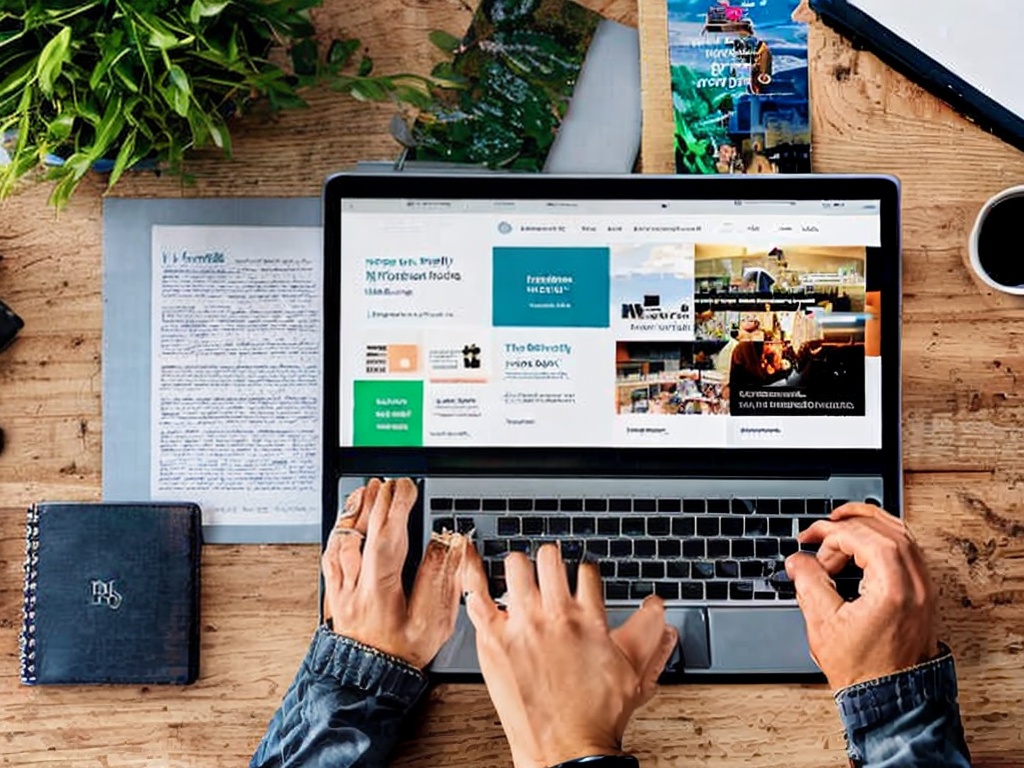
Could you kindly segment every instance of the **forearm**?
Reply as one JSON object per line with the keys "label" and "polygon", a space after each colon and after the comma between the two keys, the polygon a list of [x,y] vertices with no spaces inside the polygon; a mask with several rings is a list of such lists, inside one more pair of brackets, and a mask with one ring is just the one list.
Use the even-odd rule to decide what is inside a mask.
{"label": "forearm", "polygon": [[952,656],[945,647],[944,653],[938,658],[898,674],[849,687],[838,692],[836,698],[846,732],[850,761],[853,768],[970,768],[970,758],[964,735],[958,706],[956,673]]}
{"label": "forearm", "polygon": [[325,766],[332,768],[374,768],[384,765],[397,740],[403,720],[426,687],[426,679],[421,672],[399,660],[332,633],[324,626],[315,633],[309,651],[251,760],[250,768],[307,768]]}

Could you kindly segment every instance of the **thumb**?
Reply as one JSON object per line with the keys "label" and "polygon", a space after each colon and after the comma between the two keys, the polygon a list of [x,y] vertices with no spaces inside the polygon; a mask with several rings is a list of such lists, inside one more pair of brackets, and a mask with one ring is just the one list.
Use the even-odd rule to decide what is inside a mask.
{"label": "thumb", "polygon": [[643,675],[663,644],[665,624],[665,614],[663,601],[656,597],[647,597],[640,608],[631,615],[629,619],[610,633],[613,641],[626,658],[638,675]]}
{"label": "thumb", "polygon": [[657,681],[665,666],[677,647],[679,637],[677,629],[670,625],[664,625],[659,644],[642,675],[640,683],[640,699],[639,704],[644,704],[652,698],[657,687]]}
{"label": "thumb", "polygon": [[785,561],[786,572],[795,585],[798,602],[803,613],[808,627],[817,627],[831,619],[846,602],[837,592],[834,583],[826,570],[812,553],[795,553]]}

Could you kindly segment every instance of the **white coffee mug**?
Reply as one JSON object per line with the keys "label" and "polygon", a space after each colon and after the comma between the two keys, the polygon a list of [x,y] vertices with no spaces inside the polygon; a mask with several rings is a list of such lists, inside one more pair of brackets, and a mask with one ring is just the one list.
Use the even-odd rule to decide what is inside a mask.
{"label": "white coffee mug", "polygon": [[[993,207],[1006,199],[1018,197],[1024,200],[1024,184],[1003,190],[988,200],[980,210],[969,238],[969,254],[971,265],[978,277],[987,285],[1002,292],[1015,295],[1024,295],[1024,283],[1016,286],[1005,285],[994,280],[982,265],[979,252],[979,242],[981,230],[984,223]],[[1023,252],[1019,258],[1024,258]]]}

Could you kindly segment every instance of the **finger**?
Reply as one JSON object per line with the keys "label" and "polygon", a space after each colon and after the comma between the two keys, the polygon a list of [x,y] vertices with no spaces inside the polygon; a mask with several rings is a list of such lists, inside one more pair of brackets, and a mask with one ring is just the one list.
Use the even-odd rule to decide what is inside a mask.
{"label": "finger", "polygon": [[525,611],[531,609],[539,603],[539,592],[534,573],[534,566],[524,553],[514,552],[505,557],[505,569],[509,609],[513,612]]}
{"label": "finger", "polygon": [[362,508],[362,503],[365,487],[361,486],[349,494],[345,500],[342,511],[335,522],[338,527],[355,528]]}
{"label": "finger", "polygon": [[888,526],[894,531],[905,532],[906,527],[903,521],[899,518],[890,514],[880,507],[870,504],[855,502],[850,502],[833,510],[829,518],[836,521],[859,518],[874,520]]}
{"label": "finger", "polygon": [[328,596],[340,589],[343,577],[338,557],[342,536],[338,536],[333,529],[321,558],[321,567],[324,579],[323,616],[325,622],[331,618],[329,607]]}
{"label": "finger", "polygon": [[418,492],[416,484],[408,477],[398,478],[393,483],[393,494],[385,522],[385,527],[389,535],[397,539],[401,537],[408,538],[408,524],[410,513],[416,503]]}
{"label": "finger", "polygon": [[469,545],[465,548],[462,571],[462,583],[466,598],[467,613],[478,635],[483,636],[492,632],[497,622],[505,618],[506,614],[500,610],[490,597],[487,578],[480,555],[473,546]]}
{"label": "finger", "polygon": [[817,554],[817,559],[828,573],[835,574],[842,570],[852,557],[831,546],[826,547],[823,543],[828,538],[828,533],[835,529],[829,525],[833,522],[829,520],[819,520],[806,530],[798,533],[798,541],[805,543],[816,543],[820,544]]}
{"label": "finger", "polygon": [[640,685],[640,704],[646,703],[653,695],[656,689],[658,679],[669,659],[676,649],[678,642],[678,632],[676,628],[670,625],[665,625],[658,645],[655,652],[641,676]]}
{"label": "finger", "polygon": [[611,632],[612,639],[622,652],[638,675],[642,674],[655,655],[662,641],[665,614],[663,601],[656,597],[647,597],[637,611],[633,613],[625,623]]}
{"label": "finger", "polygon": [[342,574],[342,582],[337,592],[350,593],[355,589],[359,581],[362,564],[362,535],[356,530],[352,529],[341,532],[336,536],[341,540],[338,552],[338,560]]}
{"label": "finger", "polygon": [[542,603],[547,610],[556,609],[563,609],[570,603],[571,599],[564,561],[561,555],[559,545],[549,543],[541,546],[536,556],[537,579]]}
{"label": "finger", "polygon": [[367,483],[363,490],[361,497],[361,504],[358,516],[356,520],[355,528],[365,535],[368,531],[369,517],[383,482],[377,478],[371,478]]}
{"label": "finger", "polygon": [[605,621],[606,617],[603,596],[603,590],[601,578],[598,566],[590,562],[582,562],[578,567],[577,578],[576,599],[587,615]]}
{"label": "finger", "polygon": [[845,603],[844,599],[836,591],[834,583],[827,572],[814,556],[804,553],[796,553],[788,558],[785,563],[787,574],[793,582],[796,589],[798,603],[803,611],[809,630],[815,633],[820,626],[831,620]]}
{"label": "finger", "polygon": [[413,626],[426,626],[430,628],[422,653],[424,658],[432,658],[441,644],[451,636],[456,622],[462,589],[461,571],[467,547],[465,537],[455,534],[445,540],[431,539],[428,544],[416,576],[409,602],[408,614]]}
{"label": "finger", "polygon": [[394,494],[394,480],[387,480],[380,484],[369,513],[367,528],[367,541],[373,544],[381,533],[385,525]]}
{"label": "finger", "polygon": [[902,584],[905,576],[905,568],[902,561],[900,540],[906,541],[905,537],[877,520],[862,518],[853,518],[838,522],[828,521],[818,521],[805,532],[806,538],[797,537],[799,541],[812,540],[820,541],[819,560],[824,563],[831,563],[853,559],[857,566],[863,569],[866,577],[891,584]]}

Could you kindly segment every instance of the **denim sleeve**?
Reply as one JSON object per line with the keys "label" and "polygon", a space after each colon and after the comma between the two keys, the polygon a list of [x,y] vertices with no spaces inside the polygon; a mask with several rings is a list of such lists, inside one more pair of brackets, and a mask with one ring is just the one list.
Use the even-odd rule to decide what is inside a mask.
{"label": "denim sleeve", "polygon": [[420,671],[395,658],[348,638],[333,634],[325,625],[316,631],[306,657],[250,762],[250,768],[383,768],[397,740],[403,720],[427,686],[427,680]]}
{"label": "denim sleeve", "polygon": [[846,733],[851,768],[970,768],[970,755],[966,744],[959,711],[956,674],[952,656],[948,648],[942,645],[942,654],[935,659],[903,672],[852,686],[836,692],[836,700]]}

